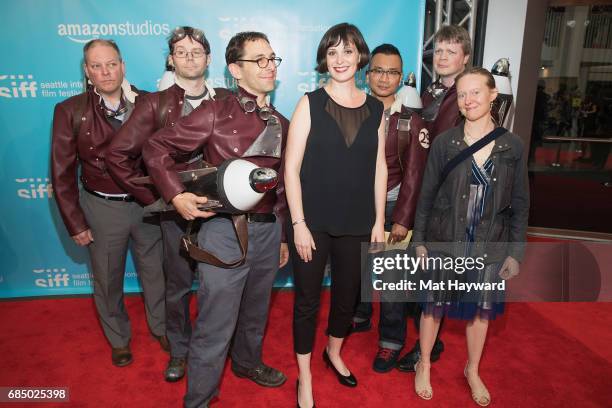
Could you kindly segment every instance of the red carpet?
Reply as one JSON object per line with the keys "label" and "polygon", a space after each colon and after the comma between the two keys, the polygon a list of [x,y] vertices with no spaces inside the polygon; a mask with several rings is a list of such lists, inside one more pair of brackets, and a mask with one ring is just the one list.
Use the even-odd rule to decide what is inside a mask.
{"label": "red carpet", "polygon": [[[127,304],[133,327],[132,347],[135,360],[129,367],[117,368],[110,364],[110,351],[95,317],[91,298],[56,299],[0,302],[0,386],[66,386],[70,388],[70,404],[9,404],[5,406],[144,407],[181,407],[186,381],[173,384],[164,382],[161,375],[168,358],[149,334],[143,315],[143,305],[139,296],[127,297]],[[612,400],[612,347],[612,303],[510,304],[504,317],[492,324],[480,372],[492,395],[492,406],[515,407],[609,407]],[[376,348],[376,330],[351,336],[346,343],[343,356],[361,383],[356,389],[343,388],[323,365],[320,356],[325,340],[323,332],[325,325],[321,318],[313,363],[315,399],[319,407],[346,407],[473,406],[462,371],[466,356],[463,323],[449,320],[442,335],[447,349],[432,369],[433,401],[421,401],[413,392],[413,375],[393,371],[387,374],[376,374],[370,367]],[[265,362],[286,372],[290,380],[280,389],[264,389],[248,381],[235,378],[227,366],[219,397],[211,407],[294,407],[296,370],[292,350],[291,322],[293,293],[282,291],[274,294],[264,351]],[[416,336],[411,324],[408,341],[411,346]],[[326,292],[323,310],[327,310],[329,298]]]}

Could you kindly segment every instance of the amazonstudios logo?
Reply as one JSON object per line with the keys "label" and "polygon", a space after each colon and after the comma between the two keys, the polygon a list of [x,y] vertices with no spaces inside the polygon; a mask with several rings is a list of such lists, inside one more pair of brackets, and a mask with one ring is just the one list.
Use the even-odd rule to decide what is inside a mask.
{"label": "amazonstudios logo", "polygon": [[84,23],[80,24],[74,23],[63,23],[57,25],[57,34],[61,37],[65,37],[74,42],[81,43],[85,43],[93,39],[104,37],[133,36],[162,36],[166,37],[171,31],[170,25],[166,23],[161,23],[150,20],[146,20],[143,22],[134,22],[128,21],[116,23]]}

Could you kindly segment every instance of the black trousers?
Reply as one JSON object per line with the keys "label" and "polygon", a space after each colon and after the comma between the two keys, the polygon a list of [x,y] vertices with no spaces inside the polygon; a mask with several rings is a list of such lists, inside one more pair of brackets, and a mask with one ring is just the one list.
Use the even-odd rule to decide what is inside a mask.
{"label": "black trousers", "polygon": [[357,236],[332,236],[326,233],[312,232],[313,237],[317,250],[313,252],[313,259],[307,263],[302,261],[295,248],[292,229],[289,227],[289,246],[293,264],[295,295],[293,329],[295,353],[306,354],[312,351],[315,336],[316,320],[319,308],[322,282],[328,257],[330,257],[332,273],[331,280],[331,302],[328,320],[328,334],[335,337],[341,338],[345,337],[351,324],[355,306],[360,287],[361,257],[361,243],[369,241],[369,235]]}

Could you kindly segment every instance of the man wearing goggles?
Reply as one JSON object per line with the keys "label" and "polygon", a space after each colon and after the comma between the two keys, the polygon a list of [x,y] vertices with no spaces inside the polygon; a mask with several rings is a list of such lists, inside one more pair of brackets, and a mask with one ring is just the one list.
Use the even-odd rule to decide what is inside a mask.
{"label": "man wearing goggles", "polygon": [[[166,62],[173,70],[173,85],[162,91],[146,95],[110,145],[108,154],[109,170],[118,183],[129,192],[143,205],[150,205],[158,199],[157,193],[142,185],[136,184],[131,180],[137,177],[144,176],[141,155],[144,142],[158,130],[165,127],[172,127],[180,118],[188,115],[204,101],[226,96],[231,93],[224,88],[211,88],[205,81],[205,74],[210,61],[210,46],[203,31],[186,26],[176,28],[168,39],[169,54]],[[166,336],[162,336],[162,344],[171,357],[164,373],[165,380],[171,382],[179,381],[185,374],[186,360],[192,328],[189,313],[189,306],[193,275],[192,261],[180,250],[180,238],[185,234],[186,222],[175,213],[166,212],[159,215],[164,249],[164,259],[163,263],[166,279]],[[202,156],[201,152],[179,156],[173,169],[178,171],[200,168],[202,164]]]}
{"label": "man wearing goggles", "polygon": [[[200,151],[211,165],[216,166],[229,159],[242,157],[259,166],[279,170],[281,153],[284,147],[289,121],[270,105],[268,95],[275,89],[277,66],[281,61],[275,54],[265,34],[256,32],[243,32],[235,35],[229,42],[226,51],[227,68],[238,84],[237,95],[203,104],[190,115],[179,120],[175,125],[158,131],[144,145],[143,156],[150,175],[165,202],[171,202],[184,219],[209,218],[202,226],[198,234],[199,247],[215,254],[221,259],[237,259],[240,250],[231,220],[224,216],[199,210],[197,205],[206,203],[207,199],[185,191],[174,169],[176,157],[195,151]],[[233,269],[222,268],[198,262],[198,314],[189,348],[187,393],[184,400],[186,408],[208,406],[208,402],[216,395],[231,341],[234,336],[231,352],[232,370],[237,376],[247,378],[262,386],[277,387],[286,381],[285,374],[261,362],[262,344],[272,286],[277,269],[287,263],[288,253],[286,244],[281,244],[281,221],[275,216],[283,216],[284,212],[277,203],[277,191],[268,191],[257,206],[247,215],[249,247],[245,263]]]}

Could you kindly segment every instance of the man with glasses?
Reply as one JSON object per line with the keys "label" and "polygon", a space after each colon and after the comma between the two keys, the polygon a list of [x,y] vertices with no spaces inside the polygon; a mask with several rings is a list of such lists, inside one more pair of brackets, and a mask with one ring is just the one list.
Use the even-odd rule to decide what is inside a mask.
{"label": "man with glasses", "polygon": [[[418,114],[411,115],[396,94],[402,79],[402,60],[399,50],[391,44],[383,44],[373,49],[366,80],[372,94],[384,104],[385,129],[387,137],[385,146],[388,171],[386,217],[386,229],[389,233],[388,243],[395,243],[404,241],[413,225],[417,200],[428,152],[428,144],[419,142],[418,131],[426,125]],[[395,367],[399,354],[405,343],[406,333],[406,319],[408,304],[404,302],[385,302],[383,298],[380,304],[379,339],[379,348],[373,363],[373,369],[381,374],[387,372]],[[372,306],[370,302],[360,302],[357,308],[354,319],[353,332],[368,331],[371,325]]]}
{"label": "man with glasses", "polygon": [[[66,228],[77,245],[87,246],[90,255],[95,304],[104,333],[112,348],[112,363],[120,367],[131,364],[132,356],[129,344],[131,336],[130,322],[123,301],[123,287],[126,257],[130,238],[137,270],[144,290],[145,308],[149,328],[158,340],[164,339],[166,329],[161,237],[159,226],[143,221],[143,209],[129,192],[109,176],[108,145],[141,101],[140,91],[130,86],[124,78],[126,68],[117,45],[111,40],[95,39],[86,43],[83,49],[84,70],[89,83],[86,92],[68,99],[56,105],[53,121],[52,158],[52,182],[58,206]],[[83,190],[79,192],[77,176],[80,163]]]}
{"label": "man with glasses", "polygon": [[[204,101],[226,96],[232,93],[224,89],[213,89],[205,82],[205,73],[210,62],[210,45],[203,32],[188,26],[175,28],[168,39],[169,54],[166,62],[173,70],[174,84],[163,91],[146,95],[136,108],[130,118],[112,141],[107,155],[109,172],[121,186],[135,197],[137,201],[144,205],[150,205],[156,201],[157,196],[150,188],[131,182],[136,177],[143,176],[142,160],[141,156],[143,143],[158,130],[164,127],[172,127],[180,118],[189,114]],[[180,247],[181,237],[185,234],[186,222],[175,213],[165,212],[160,215],[164,254],[163,265],[166,277],[166,328],[167,340],[163,343],[168,346],[171,357],[164,373],[165,380],[169,382],[179,381],[184,375],[189,342],[192,330],[189,309],[190,296],[194,273],[191,261]],[[202,156],[201,151],[178,158],[174,168],[176,171],[200,168],[202,164]]]}
{"label": "man with glasses", "polygon": [[[281,153],[284,147],[289,122],[268,103],[268,94],[274,90],[278,65],[282,60],[275,55],[265,34],[254,32],[241,32],[230,39],[225,55],[228,69],[238,84],[237,95],[205,103],[188,116],[181,119],[172,127],[167,127],[154,134],[144,145],[143,156],[150,175],[164,200],[172,203],[182,217],[187,220],[212,217],[204,222],[198,234],[198,246],[225,260],[234,259],[240,257],[240,249],[231,220],[225,216],[199,210],[198,205],[206,203],[206,199],[187,192],[173,169],[176,157],[195,151],[201,151],[208,162],[216,166],[229,159],[242,157],[259,166],[279,170]],[[244,264],[232,269],[219,268],[205,263],[198,263],[198,315],[191,339],[188,356],[188,385],[184,402],[186,407],[205,407],[216,394],[233,334],[234,338],[231,351],[233,373],[240,377],[248,378],[262,386],[277,387],[287,381],[283,373],[262,363],[262,344],[272,286],[277,269],[287,263],[288,253],[287,244],[281,244],[281,221],[274,215],[284,213],[276,203],[276,192],[270,190],[248,216],[248,253]]]}

